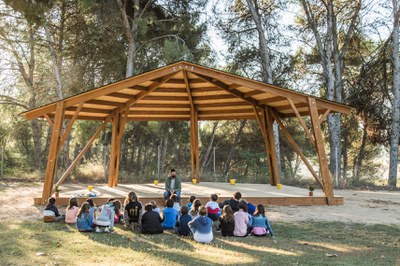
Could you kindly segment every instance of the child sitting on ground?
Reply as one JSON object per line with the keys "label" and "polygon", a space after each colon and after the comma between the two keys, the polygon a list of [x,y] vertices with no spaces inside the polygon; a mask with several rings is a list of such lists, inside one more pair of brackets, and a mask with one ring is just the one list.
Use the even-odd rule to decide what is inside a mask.
{"label": "child sitting on ground", "polygon": [[160,209],[157,205],[157,203],[153,200],[148,202],[152,205],[153,209],[153,211],[158,212],[156,213],[160,214]]}
{"label": "child sitting on ground", "polygon": [[227,236],[233,236],[234,226],[234,214],[230,205],[225,205],[223,208],[222,212],[222,216],[219,219],[220,222],[219,227],[221,231],[222,236],[226,237]]}
{"label": "child sitting on ground", "polygon": [[211,219],[207,217],[207,210],[205,206],[200,206],[199,211],[199,216],[193,220],[188,223],[189,228],[192,230],[194,240],[201,243],[208,243],[212,241],[213,239],[212,225],[213,223]]}
{"label": "child sitting on ground", "polygon": [[252,219],[252,225],[253,227],[252,232],[254,236],[265,236],[269,233],[273,238],[274,236],[273,231],[271,226],[270,225],[268,217],[265,214],[265,210],[263,205],[259,204],[258,206],[257,204],[257,208]]}
{"label": "child sitting on ground", "polygon": [[178,216],[178,212],[177,210],[173,208],[174,203],[172,199],[168,199],[166,202],[166,207],[163,212],[163,218],[164,220],[162,225],[164,229],[173,229],[177,221]]}
{"label": "child sitting on ground", "polygon": [[114,224],[117,224],[122,223],[124,216],[122,210],[121,212],[122,206],[122,205],[120,201],[118,200],[114,200],[113,202],[115,214],[114,219]]}
{"label": "child sitting on ground", "polygon": [[90,205],[90,210],[89,212],[92,218],[93,220],[94,218],[94,214],[97,208],[94,203],[93,199],[89,198],[85,201],[88,202]]}
{"label": "child sitting on ground", "polygon": [[243,237],[247,236],[248,232],[249,217],[246,202],[242,201],[240,201],[238,205],[239,211],[235,213],[234,214],[234,236]]}
{"label": "child sitting on ground", "polygon": [[190,210],[192,206],[194,201],[196,198],[193,194],[191,197],[190,195],[189,202],[188,204],[187,202],[187,206],[189,210]]}
{"label": "child sitting on ground", "polygon": [[94,223],[96,226],[96,232],[101,232],[103,231],[108,233],[109,232],[113,233],[114,227],[114,218],[115,214],[113,202],[109,202],[97,208],[95,215]]}
{"label": "child sitting on ground", "polygon": [[191,207],[189,214],[192,218],[193,219],[197,217],[198,215],[198,209],[201,205],[202,204],[200,200],[199,199],[195,199],[192,206]]}
{"label": "child sitting on ground", "polygon": [[79,210],[77,198],[70,198],[69,200],[69,204],[66,209],[65,222],[65,223],[70,224],[76,224],[77,214]]}
{"label": "child sitting on ground", "polygon": [[190,215],[188,214],[189,210],[187,206],[182,206],[180,212],[181,216],[180,216],[176,226],[175,229],[175,231],[178,235],[183,236],[189,236],[191,233],[191,231],[188,225],[188,224],[192,219]]}
{"label": "child sitting on ground", "polygon": [[171,195],[170,199],[172,199],[174,203],[173,206],[174,209],[177,210],[178,214],[180,210],[180,205],[178,201],[178,196],[176,194],[172,194],[174,195]]}
{"label": "child sitting on ground", "polygon": [[217,204],[218,196],[217,194],[211,194],[210,199],[210,200],[206,205],[208,216],[212,221],[217,221],[219,217],[219,213],[220,209],[218,203]]}
{"label": "child sitting on ground", "polygon": [[65,219],[65,216],[61,215],[60,215],[58,210],[55,206],[56,199],[54,197],[50,197],[48,200],[48,204],[46,206],[43,215],[43,220],[44,222],[48,222],[59,221]]}
{"label": "child sitting on ground", "polygon": [[90,214],[90,209],[91,207],[89,203],[88,202],[84,202],[78,212],[77,217],[76,225],[77,229],[81,232],[92,232],[93,230],[93,218]]}
{"label": "child sitting on ground", "polygon": [[222,208],[226,205],[230,205],[234,213],[238,211],[239,210],[238,206],[239,202],[240,201],[242,197],[241,193],[237,191],[237,192],[234,193],[233,198],[230,199],[223,202],[220,206]]}
{"label": "child sitting on ground", "polygon": [[145,212],[142,216],[141,221],[141,233],[144,234],[159,234],[163,233],[162,222],[163,221],[158,212],[153,211],[153,206],[150,202],[145,205]]}
{"label": "child sitting on ground", "polygon": [[137,196],[135,192],[131,191],[125,200],[125,204],[124,217],[125,226],[133,231],[137,230],[140,228],[140,224],[142,213],[142,205],[139,201]]}

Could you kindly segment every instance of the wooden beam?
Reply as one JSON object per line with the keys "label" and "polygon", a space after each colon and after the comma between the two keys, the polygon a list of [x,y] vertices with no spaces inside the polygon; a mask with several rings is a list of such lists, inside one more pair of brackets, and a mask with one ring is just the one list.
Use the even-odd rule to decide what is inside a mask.
{"label": "wooden beam", "polygon": [[195,148],[195,153],[196,171],[196,179],[197,183],[200,183],[200,171],[199,152],[199,139],[198,120],[198,114],[196,109],[195,108],[194,117],[194,124]]}
{"label": "wooden beam", "polygon": [[50,117],[46,114],[44,115],[44,119],[45,117],[48,122],[51,128],[52,126],[53,128],[53,122]]}
{"label": "wooden beam", "polygon": [[64,113],[64,103],[62,102],[57,103],[57,107],[55,112],[55,116],[53,125],[48,157],[46,171],[44,179],[44,183],[42,195],[42,204],[45,204],[47,200],[52,194],[52,189],[57,166],[57,149],[59,144],[60,138],[60,134],[63,121]]}
{"label": "wooden beam", "polygon": [[83,103],[81,103],[76,110],[73,116],[70,120],[62,135],[62,136],[57,149],[57,153],[58,155],[62,148],[62,147],[67,139],[70,132],[74,123],[78,117],[80,110],[82,109]]}
{"label": "wooden beam", "polygon": [[301,126],[302,126],[304,130],[314,147],[316,147],[315,141],[314,138],[310,132],[308,128],[305,123],[305,122],[300,115],[296,107],[291,99],[288,99],[288,101],[292,109],[299,121]]}
{"label": "wooden beam", "polygon": [[145,101],[172,101],[177,102],[175,101],[187,102],[189,101],[187,97],[188,96],[155,96],[149,95],[144,97],[140,100]]}
{"label": "wooden beam", "polygon": [[[113,110],[106,109],[94,108],[90,108],[84,107],[79,110],[79,111],[85,113],[103,114],[105,114],[110,115]],[[76,107],[70,107],[65,110],[67,111],[75,111],[79,109]]]}
{"label": "wooden beam", "polygon": [[259,100],[260,105],[261,104],[265,104],[267,105],[269,104],[278,102],[283,101],[284,101],[288,98],[281,96],[277,96],[273,97],[265,99]]}
{"label": "wooden beam", "polygon": [[319,122],[321,125],[327,118],[327,117],[330,112],[330,111],[331,110],[327,109],[324,114],[320,117]]}
{"label": "wooden beam", "polygon": [[100,134],[104,129],[111,118],[111,114],[103,121],[101,125],[94,134],[89,140],[88,142],[74,160],[61,177],[57,182],[55,186],[60,186],[65,180],[74,168],[79,161],[87,151],[95,140],[97,139]]}
{"label": "wooden beam", "polygon": [[140,111],[133,110],[135,111],[129,111],[129,115],[165,115],[188,115],[190,111],[191,110],[185,111],[165,111],[161,110],[153,111],[147,111],[149,110],[142,111],[138,110]]}
{"label": "wooden beam", "polygon": [[177,105],[175,104],[157,104],[145,103],[141,104],[137,103],[130,107],[130,110],[143,108],[160,109],[164,110],[165,109],[178,109],[176,108],[183,109],[190,109],[190,104],[181,104]]}
{"label": "wooden beam", "polygon": [[334,196],[333,192],[331,176],[328,166],[326,153],[325,152],[323,135],[320,127],[319,116],[317,109],[317,104],[315,98],[310,97],[308,98],[310,111],[312,125],[316,144],[316,149],[318,157],[320,168],[320,172],[322,177],[322,181],[324,185],[324,191],[328,201],[329,206],[330,205]]}
{"label": "wooden beam", "polygon": [[94,100],[90,100],[85,103],[97,105],[100,105],[110,106],[119,107],[124,107],[124,103],[108,101],[100,100],[92,99]]}
{"label": "wooden beam", "polygon": [[299,147],[297,145],[295,141],[290,134],[279,118],[275,113],[276,112],[271,111],[272,116],[274,117],[281,129],[289,143],[305,164],[308,169],[315,179],[320,185],[323,189],[324,187],[324,186],[322,182],[316,173],[313,169],[311,165],[306,158]]}

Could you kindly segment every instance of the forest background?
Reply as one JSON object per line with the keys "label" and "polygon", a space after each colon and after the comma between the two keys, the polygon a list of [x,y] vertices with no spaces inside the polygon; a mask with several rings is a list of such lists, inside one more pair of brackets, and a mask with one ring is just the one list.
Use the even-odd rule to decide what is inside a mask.
{"label": "forest background", "polygon": [[[63,0],[25,1],[0,0],[0,132],[1,178],[15,180],[42,180],[45,168],[51,132],[46,120],[25,121],[21,112],[181,60],[192,62],[353,106],[356,110],[349,116],[331,114],[323,127],[331,172],[336,186],[382,186],[396,188],[398,175],[400,116],[399,5],[397,0],[386,1],[368,0],[347,1],[327,0],[257,0],[179,0],[175,1],[159,0]],[[256,121],[201,121],[199,126],[201,177],[203,181],[225,181],[233,176],[238,182],[269,183],[262,138]],[[157,160],[159,155],[162,177],[166,176],[170,167],[178,169],[178,173],[186,182],[190,179],[190,153],[189,122],[129,122],[126,126],[121,148],[120,181],[132,183],[150,182],[157,177]],[[111,127],[107,129],[85,155],[71,175],[70,181],[102,182],[107,180]],[[300,159],[277,130],[275,142],[279,143],[281,180],[282,184],[303,185],[313,182]],[[59,156],[58,165],[58,177],[67,168],[97,128],[94,121],[78,121]],[[306,156],[318,167],[315,153],[310,142],[297,121],[286,118],[285,124]]]}

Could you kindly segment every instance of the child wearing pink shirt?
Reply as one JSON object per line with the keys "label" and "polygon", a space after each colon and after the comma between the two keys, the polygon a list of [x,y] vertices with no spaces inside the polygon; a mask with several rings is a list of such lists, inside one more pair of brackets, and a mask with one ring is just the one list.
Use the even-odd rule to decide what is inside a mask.
{"label": "child wearing pink shirt", "polygon": [[247,236],[248,232],[249,216],[247,212],[247,206],[246,202],[242,201],[240,201],[238,205],[239,211],[235,213],[234,214],[234,233],[233,231],[234,236],[243,237]]}
{"label": "child wearing pink shirt", "polygon": [[76,224],[77,214],[79,210],[77,198],[70,198],[69,203],[69,204],[66,209],[65,222],[65,223],[70,224]]}

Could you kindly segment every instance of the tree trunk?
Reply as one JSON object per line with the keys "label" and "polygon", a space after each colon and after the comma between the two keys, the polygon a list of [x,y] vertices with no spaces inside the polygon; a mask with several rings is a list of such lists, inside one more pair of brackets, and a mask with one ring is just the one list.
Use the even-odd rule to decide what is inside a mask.
{"label": "tree trunk", "polygon": [[364,127],[363,131],[362,142],[360,147],[359,152],[357,159],[356,168],[354,179],[355,182],[357,183],[360,179],[360,175],[362,164],[363,158],[364,160],[366,142],[367,138],[367,128],[364,122]]}
{"label": "tree trunk", "polygon": [[399,156],[398,149],[399,145],[400,131],[400,66],[399,43],[399,27],[400,9],[398,5],[398,0],[392,0],[393,8],[393,16],[392,51],[393,73],[393,90],[392,113],[391,133],[390,142],[390,159],[389,170],[388,183],[389,187],[396,187],[397,181],[398,164]]}
{"label": "tree trunk", "polygon": [[133,0],[133,18],[128,17],[127,10],[127,6],[128,0],[116,0],[123,22],[124,27],[126,36],[128,41],[128,46],[126,66],[126,77],[130,77],[134,75],[136,70],[135,67],[135,55],[137,47],[138,27],[139,20],[140,16],[140,0]]}
{"label": "tree trunk", "polygon": [[235,136],[234,142],[232,145],[226,161],[224,165],[224,169],[223,174],[225,180],[227,177],[227,175],[231,167],[231,163],[236,147],[237,146],[241,135],[244,127],[246,123],[246,120],[244,120],[240,122],[240,125],[238,130]]}
{"label": "tree trunk", "polygon": [[[262,72],[263,82],[270,84],[273,84],[272,72],[271,61],[271,57],[270,53],[268,49],[266,37],[264,31],[258,6],[257,1],[246,0],[248,6],[251,12],[254,23],[255,23],[259,38],[259,47],[260,55],[262,66]],[[274,139],[276,148],[276,152],[278,167],[278,175],[281,176],[281,158],[280,149],[279,130],[278,125],[275,120],[273,125],[274,135]]]}
{"label": "tree trunk", "polygon": [[217,127],[219,123],[219,121],[215,121],[213,124],[213,128],[212,130],[210,142],[208,146],[207,150],[202,162],[200,172],[201,173],[203,174],[205,170],[209,160],[210,160],[212,148],[213,148],[213,143],[215,138],[215,134]]}

